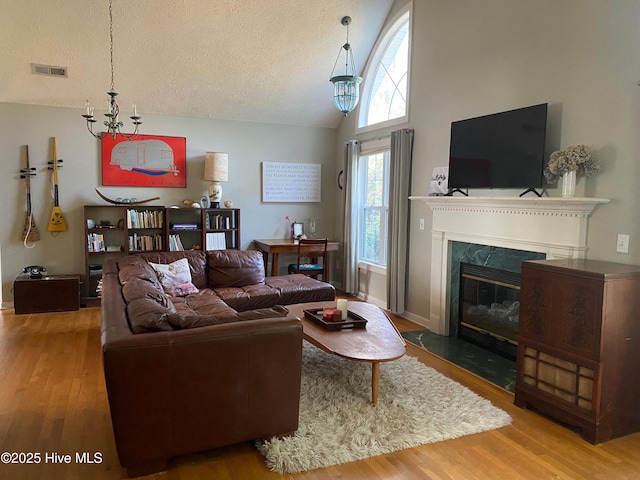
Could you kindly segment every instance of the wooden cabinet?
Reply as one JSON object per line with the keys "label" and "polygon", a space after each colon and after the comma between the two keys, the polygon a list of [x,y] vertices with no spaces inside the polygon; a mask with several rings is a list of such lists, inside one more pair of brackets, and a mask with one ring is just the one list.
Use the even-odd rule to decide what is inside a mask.
{"label": "wooden cabinet", "polygon": [[522,265],[515,404],[522,407],[529,406],[551,417],[581,430],[583,437],[591,443],[599,443],[640,430],[640,383],[636,378],[640,360],[640,267],[582,259],[524,261]]}
{"label": "wooden cabinet", "polygon": [[126,205],[84,205],[84,213],[86,246],[85,251],[85,273],[82,303],[87,306],[98,306],[100,302],[98,290],[102,274],[102,265],[107,259],[142,251],[168,251],[179,249],[175,244],[178,238],[182,249],[240,249],[240,209],[199,209],[187,208],[175,209],[162,206]]}
{"label": "wooden cabinet", "polygon": [[14,308],[16,314],[69,311],[78,310],[80,305],[80,275],[55,275],[38,278],[31,278],[27,276],[19,276],[14,283]]}

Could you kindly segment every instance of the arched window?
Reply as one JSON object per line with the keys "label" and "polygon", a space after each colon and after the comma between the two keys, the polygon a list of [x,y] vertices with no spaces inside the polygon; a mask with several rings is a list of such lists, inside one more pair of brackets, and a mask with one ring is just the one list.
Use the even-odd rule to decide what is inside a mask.
{"label": "arched window", "polygon": [[358,117],[358,131],[364,131],[389,125],[394,125],[408,121],[409,69],[411,10],[411,1],[399,12],[395,16],[381,34],[374,48],[365,72]]}

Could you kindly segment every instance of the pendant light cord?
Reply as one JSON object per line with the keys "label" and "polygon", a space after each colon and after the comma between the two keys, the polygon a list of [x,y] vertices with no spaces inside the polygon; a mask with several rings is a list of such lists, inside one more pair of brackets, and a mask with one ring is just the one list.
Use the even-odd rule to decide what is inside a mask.
{"label": "pendant light cord", "polygon": [[[346,36],[346,43],[342,46],[340,48],[331,74],[331,78],[333,78],[336,67],[339,60],[340,55],[343,49],[346,51],[345,64],[345,75],[349,75],[348,71],[349,61],[350,46],[349,41],[349,24],[346,24],[347,33]],[[355,64],[353,59],[353,55],[351,55],[351,60],[353,75],[356,76],[355,69]]]}
{"label": "pendant light cord", "polygon": [[113,23],[112,4],[112,0],[110,0],[109,3],[110,30],[110,54],[111,76],[111,91],[114,92],[114,73],[113,50]]}

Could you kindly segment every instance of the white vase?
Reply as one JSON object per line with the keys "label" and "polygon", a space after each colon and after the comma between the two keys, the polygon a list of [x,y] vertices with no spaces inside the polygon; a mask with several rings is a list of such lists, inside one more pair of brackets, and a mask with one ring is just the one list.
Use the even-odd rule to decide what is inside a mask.
{"label": "white vase", "polygon": [[572,170],[564,173],[562,177],[562,197],[572,197],[575,195],[576,181],[576,171]]}

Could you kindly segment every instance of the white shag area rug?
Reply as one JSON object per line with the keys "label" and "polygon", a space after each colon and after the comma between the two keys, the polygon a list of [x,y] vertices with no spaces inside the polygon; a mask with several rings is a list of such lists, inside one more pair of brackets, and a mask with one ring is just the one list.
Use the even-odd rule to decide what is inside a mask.
{"label": "white shag area rug", "polygon": [[381,363],[378,404],[374,407],[371,402],[371,364],[346,360],[334,355],[330,355],[303,341],[302,382],[299,427],[294,437],[277,438],[257,443],[258,450],[264,455],[268,468],[279,473],[295,473],[358,460],[420,445],[454,438],[502,427],[511,424],[511,418],[507,413],[495,407],[488,401],[412,357],[406,355],[396,361]]}

